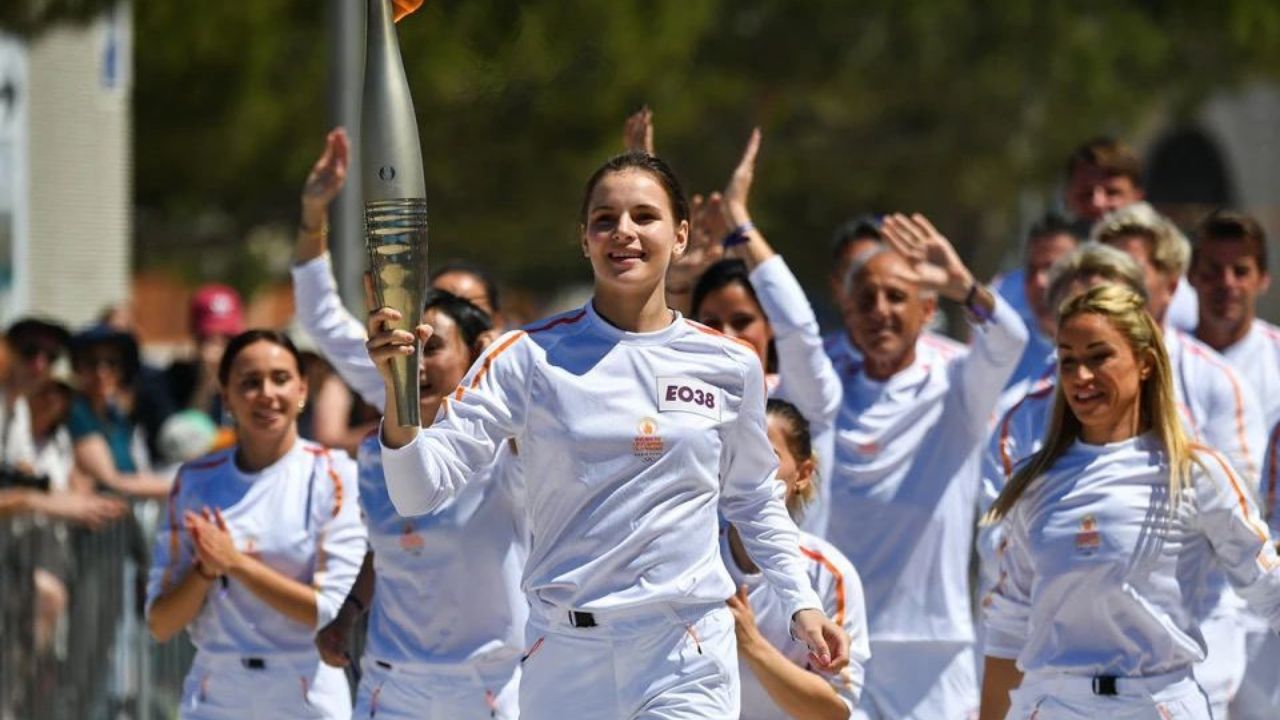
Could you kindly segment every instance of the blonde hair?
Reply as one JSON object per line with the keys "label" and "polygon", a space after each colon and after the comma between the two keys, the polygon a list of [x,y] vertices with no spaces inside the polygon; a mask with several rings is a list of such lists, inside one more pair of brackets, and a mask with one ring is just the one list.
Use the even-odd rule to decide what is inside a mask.
{"label": "blonde hair", "polygon": [[1181,276],[1188,269],[1191,253],[1191,244],[1172,221],[1157,212],[1147,202],[1137,202],[1109,213],[1100,219],[1092,230],[1090,239],[1098,242],[1109,243],[1127,235],[1136,235],[1145,239],[1149,245],[1152,264],[1169,276]]}
{"label": "blonde hair", "polygon": [[1070,287],[1077,281],[1101,280],[1125,285],[1146,300],[1147,294],[1143,272],[1134,259],[1116,248],[1091,241],[1083,244],[1054,263],[1048,273],[1048,283],[1046,298],[1051,307],[1061,306]]}
{"label": "blonde hair", "polygon": [[[1136,357],[1149,357],[1152,364],[1151,376],[1141,382],[1139,397],[1139,426],[1149,428],[1164,448],[1170,466],[1169,489],[1171,503],[1176,504],[1190,477],[1190,464],[1196,459],[1178,413],[1169,359],[1159,326],[1146,310],[1143,298],[1128,288],[1104,283],[1066,301],[1059,310],[1059,326],[1074,316],[1089,314],[1100,315],[1126,338]],[[984,521],[995,522],[1006,516],[1032,482],[1050,470],[1057,460],[1080,438],[1082,426],[1066,402],[1062,384],[1058,381],[1049,425],[1046,431],[1042,449],[1030,457],[1016,472],[997,498]]]}

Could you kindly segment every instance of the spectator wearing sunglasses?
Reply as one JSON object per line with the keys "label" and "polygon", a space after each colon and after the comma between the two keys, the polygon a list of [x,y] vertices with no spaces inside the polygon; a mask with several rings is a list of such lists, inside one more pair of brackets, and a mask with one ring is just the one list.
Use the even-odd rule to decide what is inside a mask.
{"label": "spectator wearing sunglasses", "polygon": [[150,459],[145,440],[147,416],[153,414],[150,403],[139,403],[135,383],[141,368],[138,345],[133,336],[104,325],[98,325],[77,334],[71,341],[72,361],[78,392],[72,404],[68,425],[73,439],[76,466],[98,485],[129,496],[161,498],[167,496],[169,482],[150,474]]}

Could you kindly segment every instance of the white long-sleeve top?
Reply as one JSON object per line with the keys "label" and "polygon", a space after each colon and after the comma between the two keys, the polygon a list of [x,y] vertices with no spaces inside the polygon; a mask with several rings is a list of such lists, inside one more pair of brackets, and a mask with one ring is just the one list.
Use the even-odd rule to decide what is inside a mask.
{"label": "white long-sleeve top", "polygon": [[195,560],[194,544],[183,523],[185,511],[220,508],[236,546],[287,577],[315,587],[317,624],[311,628],[292,620],[270,606],[233,578],[212,584],[202,608],[188,629],[194,646],[203,654],[250,656],[278,653],[315,653],[314,634],[333,620],[351,589],[366,551],[366,533],[359,516],[356,465],[347,455],[301,439],[281,459],[258,473],[245,473],[235,466],[235,446],[183,465],[177,474],[156,540],[148,584],[147,607],[189,573]]}
{"label": "white long-sleeve top", "polygon": [[1265,427],[1270,428],[1280,421],[1280,328],[1255,317],[1248,333],[1238,342],[1222,350],[1222,354],[1244,381],[1248,395],[1258,400]]}
{"label": "white long-sleeve top", "polygon": [[749,278],[772,329],[777,353],[779,382],[769,390],[769,396],[790,401],[809,423],[811,444],[818,466],[817,496],[807,506],[798,523],[803,530],[818,536],[825,535],[829,517],[831,472],[833,467],[835,422],[841,403],[842,388],[824,348],[816,316],[802,288],[780,255],[774,255],[753,269]]}
{"label": "white long-sleeve top", "polygon": [[297,321],[314,342],[322,355],[334,368],[342,379],[368,403],[381,411],[385,404],[385,385],[366,348],[367,334],[365,325],[353,316],[342,303],[332,268],[330,254],[326,252],[306,262],[291,267]]}
{"label": "white long-sleeve top", "polygon": [[1205,657],[1206,647],[1194,613],[1207,576],[1215,566],[1223,567],[1234,588],[1280,632],[1280,560],[1246,488],[1220,454],[1198,447],[1191,480],[1175,509],[1168,500],[1168,458],[1157,438],[1149,434],[1107,445],[1074,444],[1042,478],[1035,480],[1005,519],[1006,547],[1001,557],[1001,579],[985,603],[987,618],[986,655],[1015,660],[1023,673],[1048,670],[1080,675],[1150,676],[1186,669]]}
{"label": "white long-sleeve top", "polygon": [[[1257,401],[1251,399],[1247,387],[1225,361],[1207,346],[1182,331],[1166,327],[1164,334],[1176,396],[1185,429],[1196,440],[1224,454],[1253,491],[1258,480],[1266,438]],[[1012,474],[1016,464],[1041,448],[1055,397],[1056,373],[1040,383],[998,423],[991,436],[983,461],[984,509],[989,507]],[[990,526],[981,530],[977,546],[983,570],[981,575],[989,581],[996,563],[995,552],[1000,542],[1000,526]],[[1234,605],[1224,577],[1214,574],[1209,581],[1215,591],[1198,611],[1201,618],[1208,617],[1225,603]]]}
{"label": "white long-sleeve top", "polygon": [[433,424],[399,449],[383,448],[383,465],[391,498],[401,515],[429,512],[457,493],[491,462],[501,444],[515,437],[526,476],[527,515],[533,538],[522,584],[531,602],[544,608],[608,611],[665,603],[722,603],[734,590],[718,552],[718,510],[739,528],[748,551],[784,600],[789,616],[802,609],[822,607],[808,582],[798,547],[798,531],[786,512],[775,476],[777,461],[765,432],[763,371],[753,349],[675,314],[672,324],[656,332],[630,333],[612,326],[588,306],[502,337],[479,358]]}
{"label": "white long-sleeve top", "polygon": [[524,488],[516,454],[504,445],[494,461],[454,497],[429,514],[407,518],[396,512],[386,489],[379,440],[373,432],[358,447],[360,502],[374,555],[375,589],[370,612],[365,650],[368,656],[395,664],[456,665],[466,663],[488,663],[517,659],[524,649],[524,626],[528,616],[528,602],[519,585],[529,547],[523,507]]}
{"label": "white long-sleeve top", "polygon": [[[864,597],[860,579],[852,564],[833,546],[812,534],[801,532],[800,548],[807,565],[809,582],[820,598],[827,616],[843,628],[850,638],[850,663],[841,673],[824,676],[851,710],[857,705],[865,679],[865,666],[870,656]],[[722,533],[721,554],[735,586],[745,585],[758,630],[765,639],[796,665],[809,669],[807,646],[790,635],[790,619],[779,597],[759,572],[747,573],[740,569],[732,554],[727,533]],[[747,663],[740,661],[742,720],[787,720],[791,718],[773,700]]]}
{"label": "white long-sleeve top", "polygon": [[989,418],[1001,390],[1020,357],[1027,337],[1024,323],[998,296],[992,320],[975,328],[975,342],[967,353],[948,359],[926,343],[917,343],[915,363],[881,383],[863,373],[861,361],[846,354],[833,359],[844,384],[844,399],[837,430],[836,469],[832,490],[832,519],[827,538],[858,568],[866,593],[869,628],[872,641],[974,641],[968,568],[979,485],[979,449],[986,436]]}

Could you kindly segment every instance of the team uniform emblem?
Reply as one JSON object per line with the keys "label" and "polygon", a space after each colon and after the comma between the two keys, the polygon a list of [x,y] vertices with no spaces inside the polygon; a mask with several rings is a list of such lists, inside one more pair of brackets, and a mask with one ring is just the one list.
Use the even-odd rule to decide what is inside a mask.
{"label": "team uniform emblem", "polygon": [[633,454],[646,463],[652,462],[660,457],[665,450],[663,438],[658,434],[658,423],[654,418],[644,417],[638,422],[637,427],[638,434],[633,438]]}
{"label": "team uniform emblem", "polygon": [[416,556],[421,554],[425,543],[421,535],[416,532],[412,522],[405,522],[403,526],[399,540],[399,544],[402,550]]}
{"label": "team uniform emblem", "polygon": [[1077,552],[1085,554],[1091,554],[1099,549],[1101,545],[1101,538],[1100,534],[1096,528],[1096,521],[1093,515],[1089,514],[1082,518],[1080,525],[1080,530],[1077,532],[1075,541]]}

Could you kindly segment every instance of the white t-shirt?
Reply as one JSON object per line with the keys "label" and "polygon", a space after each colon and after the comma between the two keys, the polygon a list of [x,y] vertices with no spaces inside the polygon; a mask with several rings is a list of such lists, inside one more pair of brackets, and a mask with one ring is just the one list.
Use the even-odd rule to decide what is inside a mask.
{"label": "white t-shirt", "polygon": [[610,611],[659,604],[721,604],[734,590],[719,556],[717,510],[738,527],[749,551],[791,610],[821,607],[807,579],[798,546],[798,532],[785,509],[774,474],[778,463],[765,433],[763,370],[753,349],[673,313],[673,323],[656,332],[630,333],[613,327],[588,306],[499,338],[476,362],[435,423],[399,450],[383,447],[383,464],[390,496],[401,515],[429,512],[457,493],[491,462],[505,441],[515,437],[526,476],[527,512],[533,539],[522,583],[532,603],[543,609]]}
{"label": "white t-shirt", "polygon": [[[811,586],[821,598],[826,615],[844,629],[850,638],[850,663],[844,670],[834,675],[823,675],[851,710],[857,705],[864,683],[866,663],[870,657],[864,598],[860,578],[852,565],[834,546],[811,534],[801,533],[800,550],[806,561]],[[746,585],[750,604],[761,635],[793,663],[816,673],[809,665],[807,645],[791,637],[791,623],[783,605],[761,574],[743,572],[733,558],[727,532],[721,535],[721,555],[735,586]],[[772,699],[746,662],[740,661],[742,720],[788,720],[788,716]]]}
{"label": "white t-shirt", "polygon": [[967,353],[949,358],[925,343],[917,343],[915,362],[883,383],[870,379],[862,370],[861,357],[845,355],[832,358],[844,385],[844,400],[837,431],[835,475],[832,490],[832,519],[827,538],[857,567],[866,591],[869,628],[872,641],[945,641],[965,643],[974,639],[968,569],[979,486],[979,448],[986,437],[989,418],[1004,385],[1020,357],[1027,338],[1024,322],[998,296],[992,321],[976,327],[974,344]]}
{"label": "white t-shirt", "polygon": [[376,578],[365,649],[369,657],[399,665],[413,663],[433,665],[498,662],[517,659],[525,648],[523,637],[529,606],[519,584],[529,546],[523,506],[524,490],[517,457],[508,447],[500,451],[495,461],[453,498],[431,513],[409,518],[397,514],[388,494],[382,468],[381,445],[373,432],[359,446],[360,500],[373,554]]}
{"label": "white t-shirt", "polygon": [[1077,675],[1149,676],[1184,670],[1205,658],[1206,646],[1194,614],[1208,574],[1220,565],[1235,588],[1275,629],[1280,630],[1280,560],[1245,486],[1220,454],[1204,449],[1196,450],[1200,463],[1192,463],[1191,482],[1172,511],[1167,493],[1169,472],[1166,456],[1157,438],[1149,434],[1108,445],[1075,444],[1026,490],[1005,520],[1006,547],[1001,556],[999,583],[984,603],[987,615],[986,655],[1016,660],[1022,672],[1051,670]]}
{"label": "white t-shirt", "polygon": [[234,578],[212,584],[201,610],[188,629],[193,643],[201,654],[251,656],[278,653],[315,654],[314,635],[334,618],[351,589],[366,552],[366,534],[359,516],[356,465],[345,453],[332,452],[315,443],[299,440],[279,461],[257,473],[245,473],[235,466],[236,446],[183,465],[172,487],[168,507],[157,534],[148,584],[147,607],[190,572],[195,558],[194,545],[182,522],[185,512],[219,507],[240,552],[250,553],[278,572],[315,588],[317,626],[306,627],[278,612]]}

